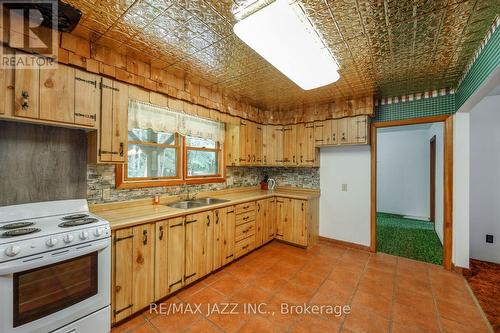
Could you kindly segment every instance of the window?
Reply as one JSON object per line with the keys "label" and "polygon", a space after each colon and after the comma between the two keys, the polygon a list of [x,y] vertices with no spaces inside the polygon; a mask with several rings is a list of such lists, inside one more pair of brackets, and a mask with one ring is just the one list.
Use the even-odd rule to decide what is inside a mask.
{"label": "window", "polygon": [[174,185],[194,183],[225,182],[222,154],[223,143],[218,140],[224,137],[224,125],[208,120],[173,112],[143,103],[130,101],[129,112],[128,151],[125,164],[116,166],[116,182],[117,188],[131,188]]}

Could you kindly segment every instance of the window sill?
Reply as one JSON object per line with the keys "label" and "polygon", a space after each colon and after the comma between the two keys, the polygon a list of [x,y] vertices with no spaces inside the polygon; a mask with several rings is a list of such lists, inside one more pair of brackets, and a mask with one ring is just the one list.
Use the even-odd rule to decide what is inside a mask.
{"label": "window sill", "polygon": [[224,176],[205,177],[182,179],[169,179],[147,180],[123,180],[123,165],[116,165],[115,176],[115,185],[116,189],[129,189],[140,188],[153,187],[176,186],[190,184],[220,183],[224,183],[226,180]]}

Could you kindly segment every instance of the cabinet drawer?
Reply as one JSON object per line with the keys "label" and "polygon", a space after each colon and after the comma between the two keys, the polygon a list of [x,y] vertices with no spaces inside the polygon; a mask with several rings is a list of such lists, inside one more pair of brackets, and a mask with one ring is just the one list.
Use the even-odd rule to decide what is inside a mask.
{"label": "cabinet drawer", "polygon": [[255,234],[255,221],[252,221],[247,223],[236,226],[235,237],[235,241],[239,241],[250,236]]}
{"label": "cabinet drawer", "polygon": [[235,206],[235,213],[237,214],[246,213],[244,212],[254,211],[255,209],[256,204],[255,201],[253,202],[249,202],[240,204]]}
{"label": "cabinet drawer", "polygon": [[235,247],[235,258],[238,258],[245,254],[249,252],[254,249],[255,243],[255,234],[251,236],[246,238],[241,240],[241,241],[236,242]]}
{"label": "cabinet drawer", "polygon": [[255,221],[255,215],[256,217],[255,211],[250,211],[248,212],[247,212],[236,215],[236,224],[237,226],[243,224],[253,221]]}

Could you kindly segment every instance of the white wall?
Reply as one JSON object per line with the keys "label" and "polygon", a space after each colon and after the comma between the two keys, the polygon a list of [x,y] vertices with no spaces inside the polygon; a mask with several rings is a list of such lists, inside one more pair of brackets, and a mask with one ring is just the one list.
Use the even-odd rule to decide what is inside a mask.
{"label": "white wall", "polygon": [[[500,96],[487,96],[470,111],[470,257],[477,259],[493,262],[500,263],[500,130]],[[493,234],[495,237],[493,245],[485,242],[485,234]]]}
{"label": "white wall", "polygon": [[[370,245],[370,146],[354,146],[352,147],[335,147],[321,148],[320,157],[321,168],[320,185],[321,192],[320,203],[320,236],[368,246]],[[342,184],[347,184],[347,192],[342,192]]]}
{"label": "white wall", "polygon": [[442,244],[443,244],[443,231],[444,209],[444,123],[433,123],[430,127],[428,131],[428,141],[434,136],[436,136],[436,167],[435,190],[435,230]]}
{"label": "white wall", "polygon": [[430,207],[429,168],[430,151],[429,146],[429,125],[417,125],[413,126],[403,126],[377,129],[377,211],[381,212],[412,216],[424,219],[429,218]]}
{"label": "white wall", "polygon": [[469,268],[469,113],[463,112],[457,112],[453,117],[453,204],[452,261],[457,267]]}

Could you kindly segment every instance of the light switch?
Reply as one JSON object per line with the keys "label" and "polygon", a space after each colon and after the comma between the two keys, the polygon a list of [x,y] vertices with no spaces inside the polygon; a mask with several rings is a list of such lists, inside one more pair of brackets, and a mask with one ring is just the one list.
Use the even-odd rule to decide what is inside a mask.
{"label": "light switch", "polygon": [[342,189],[341,187],[342,192],[347,192],[347,184],[342,184]]}

